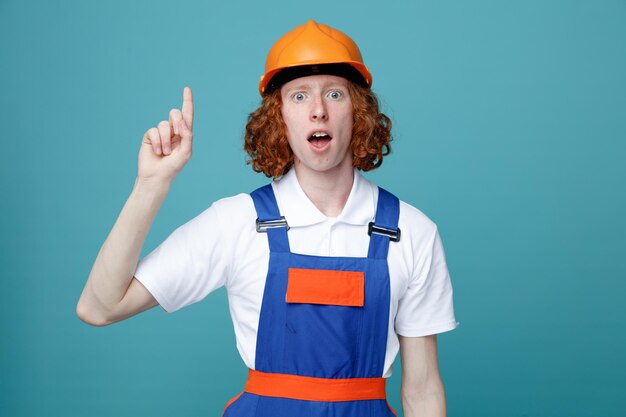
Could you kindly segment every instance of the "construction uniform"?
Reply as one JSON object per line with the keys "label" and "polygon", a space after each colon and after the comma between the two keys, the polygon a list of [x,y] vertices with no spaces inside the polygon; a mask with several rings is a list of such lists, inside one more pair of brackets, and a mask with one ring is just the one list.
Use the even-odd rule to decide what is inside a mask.
{"label": "construction uniform", "polygon": [[224,416],[393,416],[385,398],[385,382],[398,351],[398,335],[413,337],[439,333],[456,327],[452,302],[452,291],[442,245],[436,227],[424,214],[368,181],[357,171],[351,193],[341,215],[333,219],[322,215],[305,196],[292,169],[279,181],[253,192],[218,201],[212,207],[179,229],[140,263],[135,275],[153,295],[164,309],[171,312],[197,301],[222,285],[227,289],[238,349],[250,372],[245,391],[226,406]]}

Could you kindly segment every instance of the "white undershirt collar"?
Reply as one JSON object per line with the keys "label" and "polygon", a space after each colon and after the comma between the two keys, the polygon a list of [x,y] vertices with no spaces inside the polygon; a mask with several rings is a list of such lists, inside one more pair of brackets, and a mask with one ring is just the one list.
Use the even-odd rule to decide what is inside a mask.
{"label": "white undershirt collar", "polygon": [[355,169],[354,174],[354,180],[350,194],[342,212],[337,218],[331,218],[326,216],[311,202],[302,189],[296,177],[295,170],[291,169],[278,181],[272,183],[273,188],[281,213],[286,219],[290,227],[307,226],[328,221],[339,222],[356,225],[364,225],[373,220],[375,213],[375,208],[378,191],[376,186],[363,177],[359,171]]}

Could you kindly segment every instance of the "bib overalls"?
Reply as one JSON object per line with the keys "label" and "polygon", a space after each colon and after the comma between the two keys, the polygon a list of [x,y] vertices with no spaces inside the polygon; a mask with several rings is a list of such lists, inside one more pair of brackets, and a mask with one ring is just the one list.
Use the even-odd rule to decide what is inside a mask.
{"label": "bib overalls", "polygon": [[225,406],[223,417],[393,417],[395,413],[387,404],[385,391],[384,364],[389,320],[390,288],[387,256],[390,240],[399,241],[400,233],[398,228],[399,202],[396,197],[380,188],[375,219],[369,226],[370,241],[367,257],[324,257],[291,253],[289,245],[287,220],[281,217],[271,185],[267,185],[251,193],[257,214],[257,231],[267,233],[270,252],[269,266],[261,307],[256,348],[255,370],[251,370],[244,391]]}

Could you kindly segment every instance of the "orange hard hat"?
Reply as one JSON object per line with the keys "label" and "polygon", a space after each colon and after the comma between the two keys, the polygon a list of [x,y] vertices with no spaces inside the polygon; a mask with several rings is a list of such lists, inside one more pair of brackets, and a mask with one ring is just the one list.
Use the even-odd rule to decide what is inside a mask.
{"label": "orange hard hat", "polygon": [[353,80],[367,87],[371,87],[372,77],[368,69],[364,64],[359,48],[353,40],[341,31],[320,23],[310,20],[305,24],[297,27],[283,36],[273,45],[268,54],[266,62],[265,73],[261,78],[259,88],[261,95],[272,91],[289,80],[303,76],[321,73],[326,74],[340,75]]}

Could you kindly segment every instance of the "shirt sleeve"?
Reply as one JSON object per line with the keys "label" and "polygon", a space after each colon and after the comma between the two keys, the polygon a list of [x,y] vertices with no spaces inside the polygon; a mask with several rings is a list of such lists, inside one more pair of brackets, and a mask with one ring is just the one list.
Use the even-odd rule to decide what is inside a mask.
{"label": "shirt sleeve", "polygon": [[395,325],[397,334],[409,337],[424,336],[448,331],[456,328],[458,324],[455,319],[453,305],[453,292],[442,242],[436,227],[426,247],[421,251],[423,255],[416,254],[414,261],[414,273],[409,283],[406,291],[399,301]]}
{"label": "shirt sleeve", "polygon": [[227,256],[228,246],[223,240],[219,211],[215,203],[199,215],[178,228],[162,243],[138,263],[135,276],[154,297],[162,308],[169,313],[173,312],[203,299],[210,293],[225,284],[228,278],[230,256]]}

